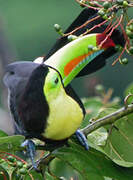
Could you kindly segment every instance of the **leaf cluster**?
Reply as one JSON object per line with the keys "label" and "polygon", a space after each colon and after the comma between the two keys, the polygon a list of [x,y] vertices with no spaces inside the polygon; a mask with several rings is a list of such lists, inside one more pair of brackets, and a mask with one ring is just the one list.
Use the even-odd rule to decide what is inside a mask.
{"label": "leaf cluster", "polygon": [[[37,155],[37,159],[41,158],[39,166],[41,172],[37,172],[31,168],[31,164],[27,158],[26,159],[23,153],[24,149],[20,146],[24,140],[24,137],[19,135],[9,136],[1,130],[0,133],[0,178],[4,180],[7,179],[24,179],[28,180],[39,179],[41,180],[45,178],[49,180],[60,179],[68,180],[70,179],[89,180],[87,179],[96,180],[121,180],[132,179],[133,175],[133,154],[132,156],[133,148],[133,123],[132,119],[133,117],[133,113],[120,119],[114,123],[105,126],[100,128],[89,134],[87,137],[90,148],[88,152],[82,147],[74,136],[68,140],[68,144],[55,150],[46,158],[46,153],[42,156],[42,151]],[[106,93],[104,87],[100,86],[95,88],[98,93],[97,97],[86,98],[82,99],[87,112],[85,120],[81,126],[83,128],[100,118],[117,110],[121,107],[120,100],[119,98],[111,98],[112,91],[110,88]],[[133,92],[133,84],[130,84],[128,88],[125,91],[125,96]],[[131,97],[128,103],[131,103],[132,99]]]}

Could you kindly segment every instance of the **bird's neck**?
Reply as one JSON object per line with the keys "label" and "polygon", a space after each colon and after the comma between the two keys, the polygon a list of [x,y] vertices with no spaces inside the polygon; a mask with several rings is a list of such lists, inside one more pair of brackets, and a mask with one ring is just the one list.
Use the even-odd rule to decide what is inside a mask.
{"label": "bird's neck", "polygon": [[47,120],[47,125],[44,133],[43,134],[44,137],[49,139],[56,140],[62,140],[67,138],[71,136],[79,127],[83,119],[83,113],[81,108],[77,102],[69,96],[66,94],[64,89],[61,89],[60,93],[56,99],[54,99],[51,101],[49,101],[48,97],[47,100],[49,105],[49,109],[50,111],[49,116]]}

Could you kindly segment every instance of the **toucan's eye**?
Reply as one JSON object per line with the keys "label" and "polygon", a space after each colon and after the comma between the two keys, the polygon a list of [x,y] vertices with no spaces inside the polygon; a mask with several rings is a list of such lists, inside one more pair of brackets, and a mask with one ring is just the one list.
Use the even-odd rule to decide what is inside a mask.
{"label": "toucan's eye", "polygon": [[57,84],[59,81],[58,76],[55,80],[55,84]]}
{"label": "toucan's eye", "polygon": [[9,72],[10,75],[14,75],[15,73],[12,71]]}

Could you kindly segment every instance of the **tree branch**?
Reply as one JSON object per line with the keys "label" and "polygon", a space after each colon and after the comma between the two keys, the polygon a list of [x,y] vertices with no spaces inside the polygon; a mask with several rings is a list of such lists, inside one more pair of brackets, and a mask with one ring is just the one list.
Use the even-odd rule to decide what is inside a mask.
{"label": "tree branch", "polygon": [[133,104],[128,105],[127,107],[123,107],[115,112],[112,113],[104,117],[99,119],[85,127],[86,128],[81,129],[81,130],[86,136],[90,133],[99,128],[102,126],[109,124],[112,124],[113,123],[124,116],[129,115],[131,113],[133,113]]}

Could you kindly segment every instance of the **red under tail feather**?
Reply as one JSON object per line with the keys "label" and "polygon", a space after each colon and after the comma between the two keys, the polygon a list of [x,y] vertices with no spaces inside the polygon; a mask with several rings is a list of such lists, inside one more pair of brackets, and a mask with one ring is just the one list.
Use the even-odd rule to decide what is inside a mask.
{"label": "red under tail feather", "polygon": [[[113,41],[110,37],[107,38],[107,35],[104,33],[99,34],[96,37],[97,44],[99,46],[102,45],[101,48],[103,48],[106,49],[110,47],[115,47],[115,44]],[[104,43],[102,43],[105,40],[105,42]],[[107,39],[106,38],[107,38]],[[106,39],[106,40],[105,39]]]}

